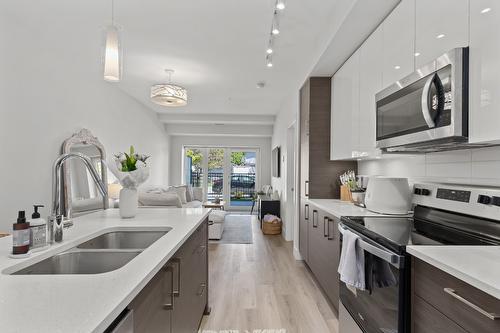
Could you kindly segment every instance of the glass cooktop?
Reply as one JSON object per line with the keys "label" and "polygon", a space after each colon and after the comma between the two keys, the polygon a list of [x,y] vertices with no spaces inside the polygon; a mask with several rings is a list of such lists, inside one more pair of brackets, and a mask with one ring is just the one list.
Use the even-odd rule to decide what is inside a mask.
{"label": "glass cooktop", "polygon": [[406,245],[500,245],[500,222],[456,213],[422,206],[417,206],[414,211],[414,217],[342,217],[342,223],[346,226],[390,249],[399,253],[404,253]]}

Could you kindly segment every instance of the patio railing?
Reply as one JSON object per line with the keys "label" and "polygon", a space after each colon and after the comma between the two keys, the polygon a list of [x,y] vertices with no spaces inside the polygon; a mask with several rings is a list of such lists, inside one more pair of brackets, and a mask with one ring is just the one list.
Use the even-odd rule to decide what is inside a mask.
{"label": "patio railing", "polygon": [[[255,193],[255,173],[231,173],[231,201],[251,201]],[[223,197],[223,187],[224,177],[223,173],[217,172],[208,172],[208,187],[207,196],[209,200]],[[202,187],[203,183],[203,172],[191,172],[190,182],[193,187]]]}

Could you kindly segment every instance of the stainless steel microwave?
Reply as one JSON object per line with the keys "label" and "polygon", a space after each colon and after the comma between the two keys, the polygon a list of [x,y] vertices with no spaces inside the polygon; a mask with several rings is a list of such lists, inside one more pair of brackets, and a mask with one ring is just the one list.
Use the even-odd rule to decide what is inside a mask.
{"label": "stainless steel microwave", "polygon": [[422,152],[454,149],[468,143],[468,48],[456,48],[376,94],[376,146],[387,152]]}

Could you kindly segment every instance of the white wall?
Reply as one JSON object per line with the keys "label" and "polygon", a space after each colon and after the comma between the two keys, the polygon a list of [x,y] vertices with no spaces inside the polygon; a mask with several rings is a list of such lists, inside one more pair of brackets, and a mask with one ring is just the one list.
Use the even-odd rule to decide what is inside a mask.
{"label": "white wall", "polygon": [[169,184],[179,184],[183,183],[182,175],[183,147],[187,145],[200,146],[227,147],[250,148],[260,148],[260,185],[271,184],[271,137],[243,137],[221,136],[193,136],[183,135],[181,136],[170,136],[170,168]]}
{"label": "white wall", "polygon": [[[281,110],[278,114],[275,123],[272,141],[272,148],[280,146],[282,155],[281,162],[281,178],[272,177],[272,183],[273,189],[279,191],[281,202],[281,212],[284,230],[283,235],[286,240],[294,240],[294,234],[299,234],[294,232],[294,227],[291,222],[289,214],[286,209],[287,207],[287,201],[291,198],[287,198],[287,162],[288,158],[287,153],[287,135],[288,129],[292,124],[296,124],[295,128],[297,132],[299,124],[297,123],[299,108],[299,92],[297,91],[288,98],[284,104]],[[296,145],[296,153],[297,151],[298,143]]]}
{"label": "white wall", "polygon": [[359,174],[370,175],[385,175],[407,177],[414,181],[422,181],[466,184],[487,185],[500,186],[500,147],[486,148],[445,152],[422,155],[404,156],[385,159],[358,162],[358,170]]}
{"label": "white wall", "polygon": [[[102,27],[90,24],[75,10],[75,16],[44,16],[42,12],[38,18],[27,20],[5,11],[0,14],[0,31],[9,32],[2,35],[0,70],[0,129],[1,133],[0,148],[2,156],[0,183],[2,187],[0,202],[0,230],[10,231],[18,210],[31,210],[31,205],[37,203],[49,205],[51,190],[51,165],[60,152],[62,141],[81,128],[89,128],[104,144],[109,155],[127,149],[132,143],[141,152],[151,155],[152,172],[151,182],[166,182],[168,171],[168,137],[153,112],[126,95],[114,85],[103,82],[100,62]],[[41,212],[47,216],[49,208]],[[62,33],[70,30],[70,36]]]}

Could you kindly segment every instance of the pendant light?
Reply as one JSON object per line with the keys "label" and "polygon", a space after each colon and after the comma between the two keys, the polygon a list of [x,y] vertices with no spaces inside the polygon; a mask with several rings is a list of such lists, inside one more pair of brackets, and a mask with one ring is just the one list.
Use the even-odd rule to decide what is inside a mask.
{"label": "pendant light", "polygon": [[118,82],[121,80],[122,64],[122,59],[121,41],[118,27],[114,24],[114,0],[111,0],[111,25],[106,28],[105,40],[104,61],[104,80],[110,82]]}
{"label": "pendant light", "polygon": [[151,93],[150,97],[153,102],[159,105],[170,107],[174,107],[183,106],[187,105],[187,90],[181,86],[177,85],[171,83],[171,77],[174,71],[170,69],[165,70],[168,76],[168,84],[159,84],[151,86]]}

